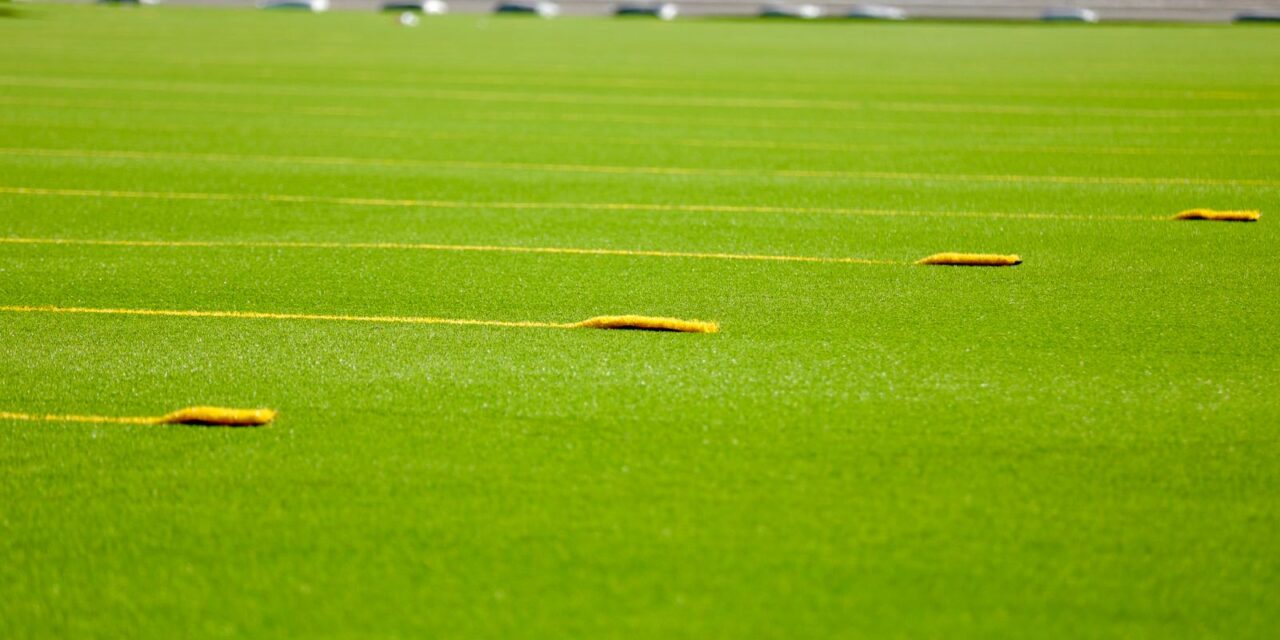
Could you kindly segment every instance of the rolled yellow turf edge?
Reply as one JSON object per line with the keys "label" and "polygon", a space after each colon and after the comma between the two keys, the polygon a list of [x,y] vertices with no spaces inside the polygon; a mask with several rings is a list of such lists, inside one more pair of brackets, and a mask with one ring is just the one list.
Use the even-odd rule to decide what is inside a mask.
{"label": "rolled yellow turf edge", "polygon": [[276,411],[269,409],[234,409],[206,406],[198,406],[183,408],[162,416],[114,416],[71,414],[40,414],[0,411],[0,420],[119,424],[140,425],[151,425],[172,424],[239,427],[250,426],[260,426],[270,423],[277,415]]}
{"label": "rolled yellow turf edge", "polygon": [[946,252],[931,255],[916,261],[918,265],[972,266],[987,266],[991,267],[1002,266],[1012,266],[1020,264],[1022,260],[1019,255],[977,254]]}
{"label": "rolled yellow turf edge", "polygon": [[623,315],[619,316],[600,316],[591,318],[575,324],[574,327],[604,329],[622,329],[700,333],[718,333],[719,327],[718,323],[695,320],[686,320],[664,317],[656,317],[632,315]]}
{"label": "rolled yellow turf edge", "polygon": [[1220,211],[1209,209],[1191,209],[1179,213],[1172,219],[1179,220],[1197,220],[1243,222],[1255,222],[1259,220],[1261,215],[1260,211],[1254,210]]}
{"label": "rolled yellow turf edge", "polygon": [[208,406],[194,406],[176,410],[157,419],[157,424],[174,424],[228,426],[259,426],[267,424],[274,420],[277,414],[276,410],[268,409],[239,409]]}

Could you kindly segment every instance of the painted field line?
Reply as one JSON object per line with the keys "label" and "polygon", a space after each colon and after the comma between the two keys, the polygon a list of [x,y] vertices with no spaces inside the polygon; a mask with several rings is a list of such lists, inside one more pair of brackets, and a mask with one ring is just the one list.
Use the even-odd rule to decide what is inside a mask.
{"label": "painted field line", "polygon": [[0,195],[50,197],[103,198],[186,201],[235,201],[291,203],[438,209],[563,210],[634,212],[720,213],[831,215],[869,217],[926,217],[1079,220],[1167,221],[1168,216],[1134,216],[1020,212],[936,212],[909,210],[718,205],[711,204],[675,205],[631,203],[499,202],[473,202],[434,200],[315,196],[280,194],[251,194],[137,191],[0,186]]}
{"label": "painted field line", "polygon": [[238,319],[428,325],[478,326],[510,328],[582,329],[620,330],[637,329],[694,333],[718,333],[718,323],[696,320],[683,320],[675,318],[631,315],[599,316],[578,322],[560,323],[555,322],[466,319],[419,316],[370,316],[331,314],[314,314],[213,310],[174,310],[8,305],[0,307],[0,312],[16,313],[72,314]]}
{"label": "painted field line", "polygon": [[497,245],[463,245],[416,243],[364,243],[285,241],[176,241],[0,237],[0,244],[176,248],[241,248],[298,249],[398,250],[452,252],[482,252],[644,257],[752,261],[794,262],[845,264],[886,265],[908,264],[899,261],[858,258],[846,258],[757,254],[686,252],[643,250],[505,246]]}
{"label": "painted field line", "polygon": [[88,423],[130,424],[137,425],[155,425],[157,420],[153,417],[135,416],[106,416],[84,415],[46,414],[35,414],[0,411],[0,420],[33,421]]}
{"label": "painted field line", "polygon": [[348,167],[394,167],[489,171],[528,171],[617,175],[644,175],[698,177],[799,178],[850,180],[969,182],[1029,184],[1250,187],[1280,188],[1279,180],[1170,177],[1036,175],[1002,174],[951,174],[916,172],[830,170],[750,170],[713,168],[600,165],[452,160],[427,160],[317,156],[286,156],[250,154],[165,152],[148,151],[34,148],[0,148],[0,155],[17,156],[154,161],[167,160],[243,163],[247,162]]}
{"label": "painted field line", "polygon": [[[535,122],[556,121],[578,123],[649,124],[684,126],[714,126],[756,129],[856,131],[961,131],[999,133],[1019,132],[1060,134],[1064,132],[1173,133],[1225,134],[1256,133],[1254,128],[1210,126],[1162,125],[1090,125],[1071,122],[1058,126],[1012,124],[988,125],[973,123],[863,122],[775,120],[756,118],[686,118],[663,116],[608,113],[604,114],[574,113],[519,113],[509,112],[475,113],[448,114],[453,119],[482,122]],[[136,100],[82,99],[58,99],[0,96],[0,104],[70,109],[105,109],[247,114],[277,115],[282,114],[341,117],[379,115],[377,110],[341,106],[263,107],[255,105],[228,105],[193,102],[178,103]]]}
{"label": "painted field line", "polygon": [[[407,131],[400,129],[365,129],[340,128],[322,129],[306,127],[307,136],[321,135],[346,138],[366,138],[417,141],[427,140],[450,141],[506,142],[513,141],[560,144],[579,144],[587,140],[596,145],[640,146],[653,148],[665,146],[741,150],[796,150],[800,151],[933,153],[954,151],[1027,154],[1150,156],[1184,155],[1189,156],[1221,155],[1234,156],[1280,156],[1280,149],[1160,147],[1150,146],[1115,146],[1004,144],[971,145],[960,142],[935,146],[875,143],[835,143],[728,138],[674,138],[525,134],[496,131],[473,132]],[[28,128],[137,131],[137,123],[74,123],[45,119],[10,119],[0,122],[0,127]],[[198,132],[225,131],[225,127],[217,125],[181,125],[148,123],[147,131]],[[239,129],[279,133],[279,126],[260,126]]]}
{"label": "painted field line", "polygon": [[606,95],[587,93],[562,93],[420,88],[337,87],[322,85],[255,84],[104,80],[95,78],[0,75],[0,85],[75,90],[138,90],[223,95],[333,96],[396,99],[414,98],[474,102],[561,104],[703,108],[853,111],[1026,115],[1108,116],[1167,119],[1237,117],[1268,117],[1280,115],[1278,108],[1200,109],[1098,107],[1062,107],[1025,105],[911,102],[753,97],[727,97],[637,94],[627,95]]}
{"label": "painted field line", "polygon": [[525,328],[544,328],[563,329],[576,328],[576,323],[561,323],[526,321],[512,321],[403,316],[368,316],[333,314],[312,314],[236,311],[136,309],[43,306],[0,305],[0,312],[13,313],[76,314],[170,317],[251,319],[313,321],[327,321],[394,324],[456,325]]}

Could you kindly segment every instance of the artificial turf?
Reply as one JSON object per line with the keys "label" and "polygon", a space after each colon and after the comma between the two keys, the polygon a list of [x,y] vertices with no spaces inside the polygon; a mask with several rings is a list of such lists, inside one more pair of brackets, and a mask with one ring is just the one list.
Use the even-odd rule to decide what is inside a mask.
{"label": "artificial turf", "polygon": [[[1280,239],[1268,214],[1280,191],[1280,39],[1267,27],[792,23],[431,18],[410,30],[377,13],[277,14],[252,11],[20,5],[0,28],[0,260],[0,305],[430,317],[564,323],[604,314],[638,313],[720,321],[718,335],[288,320],[0,312],[0,412],[148,416],[193,404],[278,408],[278,421],[258,430],[0,420],[0,637],[1266,637],[1280,625],[1280,294]],[[863,258],[889,264],[330,246],[244,246],[248,242],[439,244]],[[943,250],[1021,254],[1022,266],[992,269],[912,266],[911,261]],[[1264,210],[1260,223],[1172,222],[1164,218],[1191,207]],[[203,246],[31,244],[12,239],[218,242]]]}

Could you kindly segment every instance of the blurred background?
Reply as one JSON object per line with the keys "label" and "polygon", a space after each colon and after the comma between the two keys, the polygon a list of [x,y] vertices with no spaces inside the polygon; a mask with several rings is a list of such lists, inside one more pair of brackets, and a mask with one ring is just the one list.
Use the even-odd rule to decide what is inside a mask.
{"label": "blurred background", "polygon": [[[765,5],[794,7],[810,3],[822,8],[827,16],[845,15],[856,8],[874,5],[901,8],[910,18],[967,19],[1038,19],[1051,8],[1087,8],[1097,13],[1102,20],[1204,21],[1209,22],[1231,21],[1242,14],[1257,13],[1280,16],[1280,0],[895,0],[877,3],[855,2],[770,2],[766,0],[682,0],[675,2],[681,16],[755,16]],[[563,15],[612,15],[620,3],[610,0],[562,0],[558,3]],[[449,11],[460,13],[486,13],[492,11],[498,0],[447,0]],[[336,10],[370,10],[379,8],[383,3],[379,0],[329,0],[329,7]],[[251,6],[259,3],[254,0],[161,0],[167,4],[197,5]],[[621,4],[656,4],[641,1]],[[87,0],[59,0],[82,3]]]}

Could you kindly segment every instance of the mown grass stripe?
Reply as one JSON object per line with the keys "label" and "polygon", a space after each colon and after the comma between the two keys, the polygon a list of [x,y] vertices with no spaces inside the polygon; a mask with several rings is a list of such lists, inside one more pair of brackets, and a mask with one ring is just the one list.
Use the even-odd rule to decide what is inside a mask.
{"label": "mown grass stripe", "polygon": [[411,208],[470,209],[617,211],[628,212],[731,213],[867,216],[872,217],[928,217],[1113,221],[1169,221],[1168,215],[1152,216],[1095,215],[1040,212],[936,212],[909,210],[699,204],[681,205],[630,203],[499,202],[471,202],[439,200],[297,195],[289,194],[250,194],[187,192],[169,192],[0,186],[0,195],[48,197],[109,198],[187,201],[247,201]]}
{"label": "mown grass stripe", "polygon": [[[959,142],[943,145],[935,144],[869,143],[840,143],[731,138],[674,138],[603,136],[590,135],[589,140],[594,145],[661,147],[665,145],[677,147],[750,150],[778,150],[856,152],[914,152],[943,150],[957,152],[1076,155],[1160,156],[1177,155],[1280,156],[1280,149],[1240,148],[1204,148],[1147,146],[996,144],[973,145]],[[522,134],[505,131],[406,131],[402,129],[342,129],[306,127],[307,135],[313,137],[318,135],[342,138],[368,138],[419,141],[423,140],[452,141],[506,142],[515,141],[535,143],[581,144],[587,136],[571,135]],[[97,131],[102,130],[137,131],[137,123],[71,122],[42,119],[9,119],[0,123],[0,127],[27,129],[33,127]],[[210,132],[224,127],[148,123],[147,131],[188,132]],[[245,130],[278,132],[280,127],[259,125]]]}
{"label": "mown grass stripe", "polygon": [[[613,76],[526,74],[500,74],[481,71],[463,74],[433,71],[428,75],[393,75],[381,73],[353,72],[349,69],[327,75],[330,82],[348,84],[357,82],[420,86],[429,83],[452,84],[468,86],[651,89],[672,90],[768,91],[788,95],[804,92],[830,92],[834,83],[845,83],[849,80],[833,78],[827,84],[759,81],[751,83],[729,82],[716,78],[689,80],[627,76]],[[1033,86],[981,86],[912,82],[886,82],[882,79],[876,82],[856,84],[858,92],[875,92],[882,95],[940,95],[989,97],[993,95],[1017,98],[1121,98],[1220,101],[1260,101],[1270,98],[1257,92],[1230,90],[1180,89],[1102,89],[1083,86],[1057,88]],[[280,77],[261,70],[259,61],[250,64],[219,60],[222,68],[237,68],[236,75],[241,78],[275,82]],[[42,68],[31,66],[26,70],[50,74],[61,66]],[[120,65],[103,65],[100,73],[120,73]],[[156,81],[162,78],[133,76],[131,80]],[[126,68],[126,72],[136,73],[138,68]]]}
{"label": "mown grass stripe", "polygon": [[899,265],[905,262],[861,258],[722,253],[645,250],[505,246],[495,245],[461,245],[418,243],[268,241],[177,241],[0,237],[0,244],[183,248],[225,248],[405,250],[455,252],[485,252],[673,258],[721,260],[880,265]]}
{"label": "mown grass stripe", "polygon": [[753,129],[823,130],[846,131],[916,131],[953,133],[962,131],[993,133],[1040,133],[1061,134],[1065,132],[1149,133],[1196,133],[1203,134],[1256,132],[1256,128],[1177,124],[1171,125],[1145,123],[1141,125],[1108,123],[1104,124],[1069,121],[1053,125],[1040,125],[1013,123],[986,124],[971,122],[921,122],[896,120],[887,122],[874,122],[854,120],[823,120],[773,119],[752,117],[732,118],[698,116],[693,118],[673,116],[607,113],[602,114],[565,112],[553,113],[528,113],[509,111],[477,114],[465,113],[450,116],[464,120],[535,122],[552,121],[604,123],[611,124],[643,124],[738,127]]}
{"label": "mown grass stripe", "polygon": [[61,99],[55,98],[36,98],[21,96],[0,96],[0,104],[19,106],[32,106],[49,108],[86,109],[96,110],[109,109],[155,111],[238,114],[332,116],[345,118],[374,116],[378,113],[374,110],[354,107],[330,106],[291,106],[248,104],[241,105],[213,104],[198,102],[160,102],[141,100],[119,100],[88,98]]}
{"label": "mown grass stripe", "polygon": [[1263,188],[1280,187],[1280,180],[1175,177],[1038,175],[1002,174],[960,174],[913,172],[831,170],[768,170],[678,167],[602,165],[454,160],[423,160],[392,158],[364,158],[329,156],[286,156],[254,154],[207,153],[11,147],[0,149],[0,155],[43,157],[132,160],[176,160],[241,163],[246,162],[334,166],[411,167],[451,170],[509,170],[618,175],[645,175],[695,177],[807,178],[857,180],[971,182],[1024,184],[1029,183],[1088,185],[1252,187]]}
{"label": "mown grass stripe", "polygon": [[[684,126],[710,126],[753,129],[847,131],[916,131],[953,133],[959,131],[994,133],[1042,133],[1087,132],[1161,134],[1246,134],[1256,132],[1256,128],[1180,124],[1176,125],[1088,124],[1072,121],[1053,126],[1012,123],[988,124],[968,122],[960,123],[906,122],[826,121],[758,118],[686,117],[608,113],[599,114],[566,112],[548,113],[505,112],[449,114],[452,119],[477,122],[538,122],[555,121],[576,123],[641,124]],[[66,109],[177,112],[285,115],[349,118],[353,116],[369,117],[386,114],[377,110],[346,106],[242,105],[213,104],[205,102],[184,102],[83,98],[67,99],[34,97],[0,96],[0,104]]]}
{"label": "mown grass stripe", "polygon": [[73,77],[39,77],[7,75],[0,77],[0,86],[30,87],[75,90],[138,90],[225,95],[317,96],[321,95],[397,99],[413,98],[475,102],[505,102],[551,104],[589,104],[618,106],[836,111],[881,111],[885,112],[1025,115],[1104,116],[1167,119],[1237,117],[1268,117],[1280,115],[1280,108],[1199,109],[1049,106],[1000,104],[893,102],[866,99],[861,100],[679,95],[564,93],[453,89],[363,87],[336,87],[324,85],[248,84],[130,80],[107,80]]}

